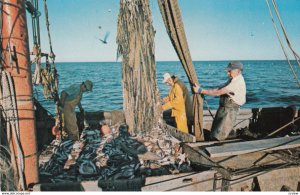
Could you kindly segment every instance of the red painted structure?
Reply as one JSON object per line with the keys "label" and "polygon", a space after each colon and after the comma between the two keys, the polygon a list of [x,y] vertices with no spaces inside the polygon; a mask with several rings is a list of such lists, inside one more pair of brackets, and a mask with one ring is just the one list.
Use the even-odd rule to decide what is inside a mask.
{"label": "red painted structure", "polygon": [[[30,58],[28,40],[28,33],[26,17],[25,0],[2,0],[2,18],[3,22],[2,33],[3,40],[2,41],[2,46],[3,50],[2,57],[4,61],[4,70],[10,72],[13,77],[13,81],[15,85],[15,90],[17,102],[17,107],[19,120],[20,134],[20,141],[24,156],[24,163],[25,167],[24,174],[27,188],[29,184],[38,183],[39,179],[38,170],[38,158],[37,153],[35,121],[32,88],[32,78],[30,66]],[[17,151],[15,151],[16,155]]]}

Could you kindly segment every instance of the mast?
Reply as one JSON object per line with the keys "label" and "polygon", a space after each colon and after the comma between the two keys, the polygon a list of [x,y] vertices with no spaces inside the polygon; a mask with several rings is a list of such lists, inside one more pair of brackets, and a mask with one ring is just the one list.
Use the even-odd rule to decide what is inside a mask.
{"label": "mast", "polygon": [[[35,121],[32,87],[32,77],[31,72],[28,39],[28,34],[26,16],[25,1],[21,0],[2,0],[2,18],[3,22],[2,35],[2,46],[3,50],[2,54],[3,64],[4,65],[3,69],[11,74],[15,88],[15,92],[16,96],[19,127],[19,133],[21,146],[24,157],[24,165],[25,185],[27,189],[29,184],[38,183],[39,179],[38,172],[38,160],[37,153]],[[14,146],[15,154],[17,154],[16,148]]]}

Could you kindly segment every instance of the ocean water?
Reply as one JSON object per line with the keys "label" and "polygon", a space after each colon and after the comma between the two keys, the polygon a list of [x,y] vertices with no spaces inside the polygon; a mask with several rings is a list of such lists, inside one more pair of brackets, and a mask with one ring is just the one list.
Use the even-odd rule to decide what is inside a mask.
{"label": "ocean water", "polygon": [[[68,63],[56,63],[59,76],[59,92],[66,88],[70,85],[76,83],[81,83],[87,79],[91,80],[94,84],[93,92],[84,93],[82,101],[82,105],[86,111],[104,111],[119,110],[123,109],[122,76],[120,62],[70,62]],[[243,108],[272,107],[294,105],[300,108],[300,89],[286,61],[242,61],[244,65],[244,69],[243,74],[246,82],[247,92],[247,103],[241,107]],[[225,68],[229,61],[195,61],[194,66],[197,73],[198,79],[202,87],[207,89],[214,88],[227,81],[227,74]],[[162,83],[162,77],[165,72],[169,72],[176,75],[188,85],[188,81],[180,62],[157,62],[157,81],[161,97],[168,95],[169,87]],[[44,100],[42,86],[34,86],[34,95],[50,113],[54,114],[54,102],[51,100]],[[205,96],[210,109],[218,109],[218,97]],[[300,68],[296,66],[295,61],[293,65],[297,71],[296,74],[300,77]],[[207,109],[206,104],[204,104],[204,109]]]}

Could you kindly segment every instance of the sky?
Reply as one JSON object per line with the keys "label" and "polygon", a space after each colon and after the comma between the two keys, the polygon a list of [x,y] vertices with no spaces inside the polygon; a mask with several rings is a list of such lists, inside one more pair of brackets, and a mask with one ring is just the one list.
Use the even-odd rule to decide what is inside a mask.
{"label": "sky", "polygon": [[[267,5],[265,0],[178,0],[181,11],[192,60],[197,61],[226,60],[270,60],[285,59],[274,29],[268,9]],[[116,61],[117,46],[116,42],[117,26],[117,22],[120,0],[51,0],[47,1],[51,35],[52,39],[53,50],[56,55],[56,61],[61,62],[87,62]],[[158,7],[157,0],[150,0],[150,8],[152,12],[154,29],[156,30],[155,41],[155,55],[157,61],[178,61],[178,58],[165,29],[160,12]],[[281,17],[293,46],[298,53],[300,52],[300,0],[276,0]],[[49,52],[49,47],[42,1],[39,1],[41,14],[40,20],[42,47],[43,52]],[[31,18],[28,13],[27,21],[29,29],[29,34],[30,44],[32,41],[31,22]],[[103,37],[109,31],[108,44],[103,44],[98,40]]]}

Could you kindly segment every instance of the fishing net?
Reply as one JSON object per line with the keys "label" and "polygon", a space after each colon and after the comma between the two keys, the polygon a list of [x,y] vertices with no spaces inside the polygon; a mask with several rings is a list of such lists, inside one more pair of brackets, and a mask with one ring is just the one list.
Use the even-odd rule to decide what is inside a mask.
{"label": "fishing net", "polygon": [[5,147],[1,145],[0,146],[0,169],[1,187],[1,191],[13,191],[15,190],[13,178],[13,172],[11,163],[10,159],[11,159],[9,150]]}
{"label": "fishing net", "polygon": [[123,94],[124,100],[123,104],[126,121],[130,131],[136,134],[143,132],[150,132],[156,127],[161,117],[159,94],[156,78],[156,73],[154,49],[154,38],[155,32],[152,23],[152,17],[149,4],[149,0],[120,0],[120,8],[118,20],[118,32],[117,36],[118,52],[118,56],[122,56],[122,72]]}

